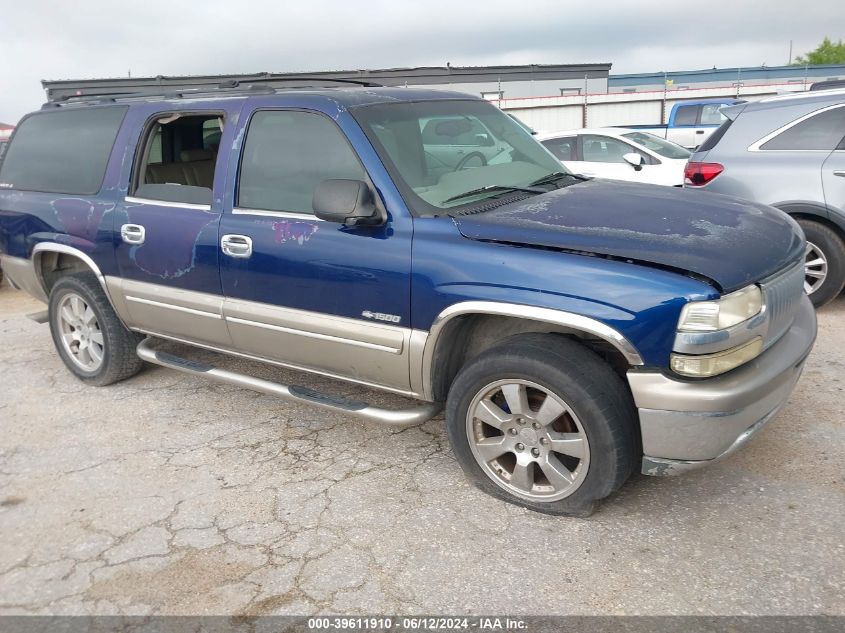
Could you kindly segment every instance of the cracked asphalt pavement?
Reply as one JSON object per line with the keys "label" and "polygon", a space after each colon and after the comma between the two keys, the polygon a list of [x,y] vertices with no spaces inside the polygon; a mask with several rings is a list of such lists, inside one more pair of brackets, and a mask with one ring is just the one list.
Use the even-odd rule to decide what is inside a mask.
{"label": "cracked asphalt pavement", "polygon": [[[4,284],[0,298],[0,614],[480,614],[845,614],[845,398],[845,296],[821,311],[819,340],[795,393],[782,413],[741,452],[710,468],[674,478],[634,477],[590,519],[552,518],[499,502],[469,485],[449,450],[442,417],[404,431],[383,427],[153,366],[128,381],[104,388],[87,387],[69,375],[53,348],[48,328],[24,317],[44,307]],[[301,374],[227,358],[225,366],[387,405],[400,405],[401,398]]]}

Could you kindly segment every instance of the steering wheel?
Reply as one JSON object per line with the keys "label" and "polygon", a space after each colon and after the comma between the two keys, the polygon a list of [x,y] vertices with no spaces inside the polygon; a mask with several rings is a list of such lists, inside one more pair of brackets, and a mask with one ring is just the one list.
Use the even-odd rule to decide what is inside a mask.
{"label": "steering wheel", "polygon": [[459,171],[466,168],[467,163],[472,159],[476,158],[480,159],[481,166],[487,166],[487,160],[485,156],[480,152],[474,151],[462,157],[457,164],[454,171]]}

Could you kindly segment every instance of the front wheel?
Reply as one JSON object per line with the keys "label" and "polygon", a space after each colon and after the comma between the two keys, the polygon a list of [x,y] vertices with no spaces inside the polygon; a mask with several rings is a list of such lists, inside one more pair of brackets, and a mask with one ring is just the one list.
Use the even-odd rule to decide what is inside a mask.
{"label": "front wheel", "polygon": [[96,277],[90,273],[79,273],[66,276],[58,280],[50,292],[49,309],[49,320],[52,337],[58,353],[69,370],[82,381],[98,386],[108,385],[136,374],[143,366],[143,362],[137,357],[135,349],[142,337],[126,329],[117,316]]}
{"label": "front wheel", "polygon": [[461,466],[478,488],[498,498],[545,513],[586,516],[591,513],[596,502],[614,492],[635,469],[638,450],[636,415],[630,395],[619,376],[596,354],[574,341],[553,335],[530,334],[517,336],[481,354],[462,369],[451,387],[447,403],[447,422],[451,444]]}

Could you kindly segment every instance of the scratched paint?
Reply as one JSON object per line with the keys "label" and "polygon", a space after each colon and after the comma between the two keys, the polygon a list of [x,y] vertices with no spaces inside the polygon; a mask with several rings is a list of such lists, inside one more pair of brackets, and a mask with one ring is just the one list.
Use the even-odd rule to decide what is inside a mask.
{"label": "scratched paint", "polygon": [[[172,209],[150,205],[139,205],[126,209],[128,222],[143,224],[146,228],[146,239],[143,245],[130,247],[128,257],[141,271],[162,279],[177,279],[191,272],[197,265],[197,248],[203,234],[210,229],[216,235],[217,214],[199,212],[185,213],[174,213]],[[190,249],[185,248],[185,244],[191,244]]]}
{"label": "scratched paint", "polygon": [[106,213],[114,209],[114,204],[94,201],[82,198],[60,198],[51,202],[51,206],[61,226],[67,234],[80,237],[93,242],[95,239],[103,218]]}
{"label": "scratched paint", "polygon": [[301,246],[310,239],[318,230],[318,224],[301,221],[280,221],[272,223],[272,227],[274,231],[274,242],[279,243],[295,242]]}

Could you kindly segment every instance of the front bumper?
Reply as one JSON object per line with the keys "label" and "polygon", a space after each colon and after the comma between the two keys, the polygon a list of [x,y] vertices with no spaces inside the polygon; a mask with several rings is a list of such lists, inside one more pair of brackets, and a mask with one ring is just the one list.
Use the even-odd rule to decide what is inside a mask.
{"label": "front bumper", "polygon": [[650,475],[672,475],[709,464],[734,452],[771,419],[785,404],[798,380],[816,337],[816,318],[814,307],[805,296],[790,329],[769,349],[752,361],[723,375],[709,379],[693,381],[678,380],[657,372],[629,371],[627,376],[639,414],[643,448],[642,473]]}

